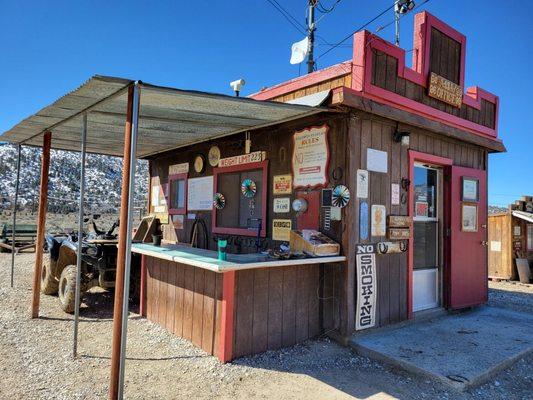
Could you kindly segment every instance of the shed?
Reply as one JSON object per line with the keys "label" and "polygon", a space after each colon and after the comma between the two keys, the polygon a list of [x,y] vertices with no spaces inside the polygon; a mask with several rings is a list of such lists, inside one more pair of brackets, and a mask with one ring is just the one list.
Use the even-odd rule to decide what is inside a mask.
{"label": "shed", "polygon": [[509,206],[508,211],[504,213],[493,214],[488,216],[488,233],[489,251],[488,255],[489,267],[489,278],[510,280],[514,280],[518,279],[516,258],[529,259],[530,266],[533,261],[533,196],[522,196],[522,199],[517,201]]}
{"label": "shed", "polygon": [[[285,346],[325,333],[345,343],[351,335],[418,317],[420,311],[431,309],[462,309],[487,302],[487,177],[490,153],[506,151],[498,135],[498,97],[478,87],[465,88],[466,37],[426,11],[415,15],[413,67],[406,67],[406,51],[365,30],[354,34],[353,59],[263,90],[245,99],[162,87],[116,78],[96,77],[76,91],[24,121],[0,137],[18,143],[51,146],[66,149],[78,149],[80,116],[88,115],[88,151],[116,155],[124,148],[125,164],[121,218],[129,221],[127,195],[136,156],[150,161],[149,210],[161,223],[163,246],[127,241],[129,225],[123,226],[119,247],[119,272],[124,275],[130,251],[143,255],[141,314],[225,361]],[[120,336],[113,341],[112,376],[118,367],[116,361],[121,342]],[[126,320],[119,304],[114,320]],[[46,171],[43,167],[42,182],[46,190]],[[40,227],[45,208],[41,199]],[[36,278],[41,269],[37,260]],[[284,250],[290,244],[291,256]],[[116,304],[123,299],[116,293]],[[124,277],[117,275],[118,285]]]}

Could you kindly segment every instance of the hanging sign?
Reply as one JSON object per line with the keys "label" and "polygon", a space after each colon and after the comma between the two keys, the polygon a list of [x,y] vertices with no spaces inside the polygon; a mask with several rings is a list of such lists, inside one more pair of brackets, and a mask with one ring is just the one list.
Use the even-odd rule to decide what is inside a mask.
{"label": "hanging sign", "polygon": [[370,328],[374,326],[376,321],[376,297],[377,285],[376,272],[375,245],[369,244],[370,245],[358,244],[356,247],[357,302],[356,315],[356,330],[360,330]]}
{"label": "hanging sign", "polygon": [[407,242],[405,241],[400,241],[396,242],[381,242],[377,243],[377,253],[380,254],[393,254],[402,253],[407,251]]}
{"label": "hanging sign", "polygon": [[411,226],[412,218],[409,216],[403,216],[391,215],[389,216],[388,217],[388,226],[391,227],[409,228]]}
{"label": "hanging sign", "polygon": [[209,176],[205,177],[188,179],[187,197],[187,210],[212,210],[213,204],[213,176]]}
{"label": "hanging sign", "polygon": [[377,172],[384,173],[388,173],[388,162],[387,160],[388,156],[387,152],[369,148],[367,150],[367,170]]}
{"label": "hanging sign", "polygon": [[218,167],[226,167],[245,164],[259,162],[266,160],[266,151],[257,151],[246,154],[225,158],[221,158],[218,163]]}
{"label": "hanging sign", "polygon": [[169,175],[174,175],[178,174],[187,173],[189,172],[189,163],[181,163],[179,164],[170,165],[169,168]]}
{"label": "hanging sign", "polygon": [[463,92],[461,86],[433,72],[431,72],[430,75],[428,89],[428,96],[432,97],[458,108],[462,107],[462,100]]}
{"label": "hanging sign", "polygon": [[368,239],[369,214],[368,209],[368,203],[364,201],[361,201],[360,206],[360,227],[359,231],[360,233],[360,240],[364,241]]}
{"label": "hanging sign", "polygon": [[280,241],[290,241],[290,234],[292,227],[292,221],[289,219],[273,219],[272,224],[272,239]]}
{"label": "hanging sign", "polygon": [[372,205],[371,210],[371,236],[386,236],[386,207],[382,205]]}
{"label": "hanging sign", "polygon": [[292,177],[289,173],[285,175],[277,175],[273,177],[273,194],[277,195],[278,194],[291,194],[292,190]]}
{"label": "hanging sign", "polygon": [[308,128],[294,133],[293,138],[294,145],[292,158],[293,180],[293,184],[294,188],[324,186],[328,184],[328,176],[327,169],[329,161],[329,149],[327,137],[328,129],[327,125]]}
{"label": "hanging sign", "polygon": [[409,228],[389,228],[388,231],[388,238],[394,240],[400,240],[409,239],[411,235],[411,232]]}
{"label": "hanging sign", "polygon": [[391,205],[399,205],[400,203],[400,185],[398,184],[392,183],[391,186]]}
{"label": "hanging sign", "polygon": [[368,184],[369,180],[368,171],[366,170],[358,169],[357,172],[357,198],[361,198],[364,199],[368,198]]}
{"label": "hanging sign", "polygon": [[273,202],[273,212],[276,213],[286,213],[290,212],[290,200],[289,196],[284,198],[275,198]]}

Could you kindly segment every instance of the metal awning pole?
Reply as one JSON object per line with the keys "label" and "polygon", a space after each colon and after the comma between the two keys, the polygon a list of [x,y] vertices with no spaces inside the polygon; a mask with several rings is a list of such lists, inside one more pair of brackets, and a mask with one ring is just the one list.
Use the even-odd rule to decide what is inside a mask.
{"label": "metal awning pole", "polygon": [[73,346],[73,358],[77,357],[78,330],[79,320],[79,312],[81,300],[81,282],[83,238],[84,212],[85,177],[86,144],[87,132],[87,113],[84,113],[82,117],[81,144],[80,176],[80,190],[79,207],[78,230],[78,249],[77,260],[76,277],[75,298],[74,321]]}
{"label": "metal awning pole", "polygon": [[15,249],[15,244],[16,236],[15,238],[16,223],[17,209],[18,205],[19,183],[20,179],[21,159],[21,144],[17,144],[17,166],[15,188],[15,194],[13,208],[12,234],[11,265],[11,278],[10,283],[12,288],[14,285],[14,275]]}
{"label": "metal awning pole", "polygon": [[[133,191],[130,183],[130,179],[132,164],[131,160],[136,156],[132,152],[132,142],[136,142],[136,138],[139,101],[139,89],[137,81],[134,85],[129,87],[128,94],[124,139],[124,151],[122,175],[121,200],[120,212],[119,241],[118,245],[113,318],[113,323],[109,398],[114,400],[119,398],[119,392],[123,393],[122,389],[119,389],[120,371],[122,353],[122,347],[121,343],[123,326],[123,313],[124,291],[127,260],[127,255],[130,251],[131,245],[131,236],[128,236],[128,231],[131,231],[130,221],[131,217],[129,206],[130,202],[130,195]],[[136,116],[135,125],[133,122],[134,107]],[[129,245],[128,244],[128,237],[130,238]]]}
{"label": "metal awning pole", "polygon": [[139,115],[140,89],[138,84],[134,85],[133,104],[133,112],[131,138],[129,177],[128,208],[126,246],[125,261],[124,288],[123,292],[121,340],[119,378],[119,399],[123,399],[124,385],[125,365],[128,317],[129,295],[131,268],[131,253],[134,207],[135,177],[137,161],[136,157]]}

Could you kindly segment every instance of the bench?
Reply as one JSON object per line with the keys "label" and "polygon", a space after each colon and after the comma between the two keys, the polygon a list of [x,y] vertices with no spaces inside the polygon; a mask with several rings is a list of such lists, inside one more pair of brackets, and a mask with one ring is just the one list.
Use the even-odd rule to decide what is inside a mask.
{"label": "bench", "polygon": [[29,249],[33,248],[35,252],[35,242],[37,234],[37,226],[33,224],[17,224],[15,230],[15,240],[13,244],[13,226],[8,224],[2,224],[0,231],[0,252],[12,251],[16,254],[23,250]]}

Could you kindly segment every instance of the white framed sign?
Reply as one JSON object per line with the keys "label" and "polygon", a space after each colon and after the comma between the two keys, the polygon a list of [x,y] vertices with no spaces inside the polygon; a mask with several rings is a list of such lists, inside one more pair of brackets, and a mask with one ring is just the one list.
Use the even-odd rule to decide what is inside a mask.
{"label": "white framed sign", "polygon": [[367,170],[358,169],[357,172],[357,190],[356,197],[364,199],[368,198],[368,191],[369,175]]}
{"label": "white framed sign", "polygon": [[366,329],[375,326],[376,320],[376,296],[377,288],[376,269],[375,246],[371,244],[369,245],[356,245],[356,261],[357,297],[356,320],[356,330]]}
{"label": "white framed sign", "polygon": [[367,170],[377,172],[384,173],[388,173],[388,153],[384,151],[376,150],[377,149],[367,148]]}
{"label": "white framed sign", "polygon": [[212,210],[213,204],[213,176],[207,176],[198,178],[188,179],[187,198],[187,210]]}
{"label": "white framed sign", "polygon": [[329,161],[329,148],[327,134],[329,129],[327,125],[322,125],[308,128],[294,133],[293,138],[293,154],[292,158],[293,180],[293,188],[307,187],[306,188],[328,185],[328,174],[327,170]]}
{"label": "white framed sign", "polygon": [[273,203],[273,212],[276,213],[286,213],[290,212],[290,198],[288,197],[284,197],[282,198],[274,198]]}

